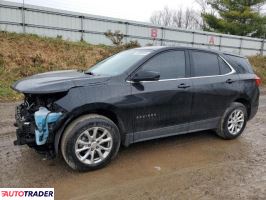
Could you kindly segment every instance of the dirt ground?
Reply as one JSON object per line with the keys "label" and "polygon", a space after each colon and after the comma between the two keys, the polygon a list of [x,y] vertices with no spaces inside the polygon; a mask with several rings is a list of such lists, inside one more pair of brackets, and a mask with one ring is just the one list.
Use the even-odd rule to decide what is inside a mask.
{"label": "dirt ground", "polygon": [[12,126],[13,120],[14,103],[0,104],[0,161],[1,165],[0,174],[0,187],[55,187],[55,199],[71,199],[75,200],[88,199],[162,199],[205,199],[266,199],[266,96],[262,95],[260,101],[259,111],[255,118],[249,122],[242,136],[235,140],[227,141],[218,138],[211,131],[205,131],[135,144],[127,148],[122,148],[117,157],[111,164],[101,170],[84,173],[72,172],[60,158],[53,160],[46,160],[25,146],[13,146],[13,141],[16,137]]}

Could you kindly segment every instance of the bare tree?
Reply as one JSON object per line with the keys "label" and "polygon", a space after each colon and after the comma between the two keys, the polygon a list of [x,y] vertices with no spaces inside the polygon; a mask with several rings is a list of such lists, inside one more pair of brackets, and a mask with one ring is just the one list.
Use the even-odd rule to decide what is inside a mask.
{"label": "bare tree", "polygon": [[203,21],[201,17],[201,13],[196,11],[192,9],[187,8],[185,12],[184,19],[184,28],[188,29],[192,29],[201,30],[203,26]]}
{"label": "bare tree", "polygon": [[165,7],[162,14],[162,18],[163,24],[161,25],[166,26],[170,26],[172,22],[172,11],[167,7]]}
{"label": "bare tree", "polygon": [[258,3],[255,7],[254,5],[254,10],[260,13],[265,15],[266,6],[264,1],[263,3],[259,4]]}
{"label": "bare tree", "polygon": [[194,12],[192,9],[187,8],[185,12],[184,19],[185,20],[184,23],[184,28],[189,29],[187,28],[191,27],[194,19],[194,14],[193,16]]}
{"label": "bare tree", "polygon": [[153,24],[161,25],[161,15],[160,11],[154,11],[151,16],[150,18],[150,22]]}
{"label": "bare tree", "polygon": [[181,28],[190,29],[201,29],[201,22],[202,22],[200,14],[197,11],[187,8],[184,13],[181,7],[177,10],[169,9],[168,7],[164,7],[164,9],[160,11],[155,11],[150,18],[151,23],[158,25],[165,26],[169,26]]}
{"label": "bare tree", "polygon": [[173,13],[172,10],[170,10],[166,5],[163,10],[159,11],[155,11],[150,18],[151,23],[164,26],[171,26],[172,22],[172,17]]}
{"label": "bare tree", "polygon": [[173,13],[173,20],[172,18],[173,22],[172,22],[173,24],[172,25],[176,27],[182,28],[183,18],[183,11],[181,7],[180,9],[179,9]]}
{"label": "bare tree", "polygon": [[206,11],[208,7],[207,0],[195,0],[195,2],[199,5],[201,9],[201,13],[206,13]]}

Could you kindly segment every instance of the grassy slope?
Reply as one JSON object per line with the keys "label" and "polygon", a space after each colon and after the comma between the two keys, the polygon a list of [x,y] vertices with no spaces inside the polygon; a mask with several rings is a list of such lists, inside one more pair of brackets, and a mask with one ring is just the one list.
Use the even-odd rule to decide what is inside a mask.
{"label": "grassy slope", "polygon": [[130,44],[118,47],[113,47],[102,45],[93,45],[83,42],[75,42],[65,41],[59,38],[54,38],[40,37],[35,35],[0,32],[0,101],[15,101],[21,98],[19,94],[10,89],[10,85],[15,81],[21,78],[46,71],[68,69],[79,69],[84,70],[106,57],[122,50],[132,46]]}
{"label": "grassy slope", "polygon": [[[93,45],[83,42],[71,42],[53,38],[40,37],[35,35],[10,33],[0,32],[0,101],[13,101],[18,100],[22,97],[11,89],[10,90],[10,85],[17,80],[30,75],[42,72],[61,69],[86,69],[98,61],[112,54],[129,47],[128,46],[116,47],[110,47],[103,45]],[[266,82],[266,57],[251,57],[250,60],[259,76]]]}

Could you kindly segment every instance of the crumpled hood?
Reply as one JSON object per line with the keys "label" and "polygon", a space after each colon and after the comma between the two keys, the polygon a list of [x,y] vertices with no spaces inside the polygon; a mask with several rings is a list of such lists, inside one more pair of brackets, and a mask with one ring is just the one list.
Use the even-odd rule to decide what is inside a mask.
{"label": "crumpled hood", "polygon": [[43,73],[34,75],[18,81],[14,83],[11,87],[15,90],[22,93],[35,94],[41,94],[61,92],[68,91],[70,88],[83,86],[90,85],[99,84],[104,82],[110,79],[110,77],[102,76],[97,76],[85,74],[76,70],[65,70],[61,71],[56,71]]}

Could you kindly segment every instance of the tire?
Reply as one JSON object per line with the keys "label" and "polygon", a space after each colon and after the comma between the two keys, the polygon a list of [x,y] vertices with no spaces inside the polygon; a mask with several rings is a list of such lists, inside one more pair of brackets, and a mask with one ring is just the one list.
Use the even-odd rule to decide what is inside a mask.
{"label": "tire", "polygon": [[[223,117],[221,119],[218,127],[216,131],[217,135],[224,139],[230,140],[228,139],[234,139],[241,135],[245,128],[247,121],[248,116],[247,115],[247,111],[246,107],[242,104],[237,102],[234,102],[228,107],[224,113]],[[236,128],[234,130],[234,124],[237,124]],[[236,119],[233,117],[237,115]],[[239,119],[242,119],[243,118],[243,122]],[[236,114],[238,113],[243,113],[241,114]],[[239,123],[242,122],[242,125]],[[237,119],[238,119],[240,120],[235,120]],[[240,117],[241,116],[242,116],[244,117]],[[238,123],[236,122],[239,121]]]}
{"label": "tire", "polygon": [[113,121],[103,116],[95,114],[88,114],[80,117],[73,121],[66,129],[63,134],[61,141],[61,150],[63,157],[66,162],[72,169],[80,171],[88,171],[98,169],[103,167],[109,163],[116,155],[119,149],[120,145],[120,135],[119,130]]}

